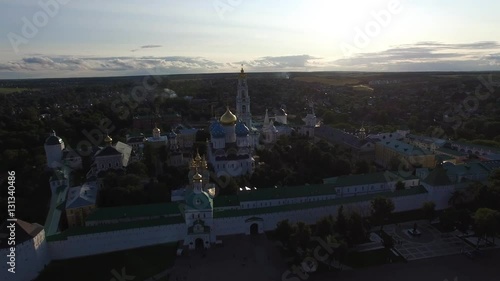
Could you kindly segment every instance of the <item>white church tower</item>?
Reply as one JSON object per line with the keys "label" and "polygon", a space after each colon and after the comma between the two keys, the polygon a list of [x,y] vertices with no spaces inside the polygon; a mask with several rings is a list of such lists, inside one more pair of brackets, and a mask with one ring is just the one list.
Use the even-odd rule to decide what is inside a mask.
{"label": "white church tower", "polygon": [[247,78],[242,66],[239,76],[238,81],[237,91],[236,106],[236,114],[237,118],[243,122],[248,128],[252,128],[251,120],[250,99],[248,91]]}
{"label": "white church tower", "polygon": [[267,144],[273,143],[276,142],[277,138],[277,130],[275,126],[274,125],[273,121],[271,121],[268,115],[268,111],[266,108],[266,111],[264,119],[264,123],[262,128],[263,132],[263,142]]}
{"label": "white church tower", "polygon": [[56,135],[55,131],[54,130],[46,140],[44,144],[45,153],[46,153],[47,164],[49,168],[53,168],[60,167],[62,163],[61,164],[62,158],[62,154],[65,147],[64,143],[62,139]]}
{"label": "white church tower", "polygon": [[305,118],[301,119],[305,122],[305,126],[302,127],[302,133],[307,136],[313,138],[314,136],[314,130],[316,126],[317,120],[314,109],[314,105],[312,104],[310,104],[311,109],[311,113],[308,113]]}

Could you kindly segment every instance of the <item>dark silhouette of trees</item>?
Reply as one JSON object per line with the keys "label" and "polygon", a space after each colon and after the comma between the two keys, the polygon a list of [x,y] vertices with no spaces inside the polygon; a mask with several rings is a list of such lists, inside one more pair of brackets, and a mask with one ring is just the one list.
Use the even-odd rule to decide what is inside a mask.
{"label": "dark silhouette of trees", "polygon": [[401,190],[405,189],[405,185],[402,181],[398,181],[395,186],[396,191],[397,190]]}
{"label": "dark silhouette of trees", "polygon": [[388,219],[390,215],[393,211],[395,207],[393,201],[390,199],[383,197],[375,197],[371,202],[371,213],[373,221],[381,226],[380,230],[383,230],[384,222]]}
{"label": "dark silhouette of trees", "polygon": [[434,202],[432,201],[427,201],[429,202],[424,202],[422,206],[422,211],[424,215],[424,217],[431,221],[435,218],[436,214],[435,206],[436,208],[436,206]]}
{"label": "dark silhouette of trees", "polygon": [[474,230],[477,236],[479,237],[478,242],[478,246],[481,239],[487,239],[487,237],[491,237],[494,243],[495,236],[500,232],[500,212],[498,211],[487,208],[479,208],[474,215]]}
{"label": "dark silhouette of trees", "polygon": [[341,235],[345,237],[347,234],[348,221],[347,220],[344,214],[344,207],[345,206],[341,205],[338,210],[337,215],[335,227],[336,231]]}

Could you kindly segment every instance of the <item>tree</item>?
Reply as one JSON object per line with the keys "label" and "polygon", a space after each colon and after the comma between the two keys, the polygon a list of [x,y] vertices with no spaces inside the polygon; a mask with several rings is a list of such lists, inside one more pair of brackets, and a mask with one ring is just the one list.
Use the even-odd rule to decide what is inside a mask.
{"label": "tree", "polygon": [[290,242],[290,237],[293,231],[293,228],[289,221],[290,220],[284,220],[279,222],[278,223],[275,232],[276,239],[280,241],[284,246],[288,246]]}
{"label": "tree", "polygon": [[498,211],[487,208],[479,208],[474,215],[474,228],[475,232],[478,237],[478,242],[477,247],[481,239],[485,239],[488,237],[492,237],[494,242],[495,237],[500,231],[500,212]]}
{"label": "tree", "polygon": [[498,169],[493,170],[490,175],[488,181],[490,185],[497,186],[497,187],[500,186],[500,168],[496,168]]}
{"label": "tree", "polygon": [[365,160],[359,160],[361,161],[357,161],[355,165],[355,173],[358,174],[364,174],[369,172],[370,168],[370,164]]}
{"label": "tree", "polygon": [[334,231],[334,221],[332,217],[333,216],[326,216],[319,220],[316,224],[316,229],[315,234],[318,236],[322,238],[326,238],[328,235],[332,235]]}
{"label": "tree", "polygon": [[435,218],[436,214],[435,208],[436,206],[434,202],[432,201],[427,201],[429,202],[424,202],[422,206],[422,211],[424,215],[425,218],[429,219],[429,221],[431,221]]}
{"label": "tree", "polygon": [[298,247],[299,247],[303,250],[307,248],[307,244],[310,242],[312,232],[310,226],[307,225],[303,222],[298,222],[297,224],[293,226],[293,233],[291,237],[290,238],[292,247],[296,249]]}
{"label": "tree", "polygon": [[343,212],[343,205],[341,205],[338,210],[336,222],[335,227],[337,232],[341,235],[345,237],[347,233],[347,221],[345,216]]}
{"label": "tree", "polygon": [[449,201],[448,201],[451,206],[458,209],[464,207],[466,201],[467,201],[465,192],[461,190],[457,190],[452,193],[450,198]]}
{"label": "tree", "polygon": [[455,208],[451,208],[443,211],[439,218],[441,227],[444,231],[453,231],[456,225],[456,223],[458,219],[458,212]]}
{"label": "tree", "polygon": [[143,162],[137,161],[129,164],[128,165],[126,169],[128,175],[129,174],[134,174],[138,176],[143,177],[147,175],[147,167]]}
{"label": "tree", "polygon": [[352,245],[361,243],[365,242],[367,235],[367,230],[363,221],[363,219],[360,214],[356,212],[352,212],[348,220],[347,225],[347,236],[346,238],[350,245]]}
{"label": "tree", "polygon": [[372,218],[374,222],[380,224],[381,226],[380,230],[382,231],[384,223],[384,221],[388,218],[395,208],[394,204],[392,200],[384,197],[375,197],[371,202],[371,212]]}
{"label": "tree", "polygon": [[401,190],[405,189],[405,185],[402,181],[398,181],[395,186],[396,191],[397,190]]}
{"label": "tree", "polygon": [[461,209],[457,211],[457,219],[456,226],[457,230],[458,230],[464,233],[467,233],[473,221],[472,222],[472,217],[470,211],[467,209]]}

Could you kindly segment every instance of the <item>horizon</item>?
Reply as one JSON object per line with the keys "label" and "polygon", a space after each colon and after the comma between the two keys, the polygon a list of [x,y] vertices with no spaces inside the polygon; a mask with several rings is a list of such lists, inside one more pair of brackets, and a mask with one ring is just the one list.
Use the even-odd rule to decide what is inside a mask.
{"label": "horizon", "polygon": [[[500,73],[500,70],[480,70],[464,71],[460,70],[452,71],[348,71],[343,71],[271,71],[249,72],[245,71],[245,73],[250,75],[255,74],[262,74],[285,73],[290,74],[311,73],[332,73],[349,74],[349,73],[358,74],[420,74],[418,73],[427,74],[437,73],[444,74],[462,74],[466,75],[471,74],[483,74],[481,73],[493,74]],[[105,79],[137,77],[156,76],[182,76],[186,75],[190,76],[203,75],[230,75],[240,73],[238,72],[208,72],[204,73],[187,73],[165,74],[150,74],[152,73],[144,74],[126,75],[104,76],[80,76],[58,77],[48,77],[26,78],[0,78],[0,81],[9,81],[14,80],[18,81],[23,80],[48,80],[55,79],[53,80],[68,79]]]}
{"label": "horizon", "polygon": [[5,37],[0,44],[0,80],[18,79],[116,77],[139,76],[154,73],[161,75],[233,73],[238,71],[243,63],[246,72],[469,72],[500,71],[500,43],[492,39],[500,38],[500,31],[495,28],[500,22],[495,13],[500,7],[500,3],[486,0],[470,3],[466,1],[443,1],[436,3],[431,1],[361,0],[345,3],[332,3],[326,0],[277,2],[226,0],[177,2],[156,0],[145,3],[130,0],[124,1],[113,0],[103,3],[93,0],[83,2],[74,0],[43,0],[36,2],[23,0],[14,2],[1,2],[0,7],[10,12],[0,20],[0,32]]}

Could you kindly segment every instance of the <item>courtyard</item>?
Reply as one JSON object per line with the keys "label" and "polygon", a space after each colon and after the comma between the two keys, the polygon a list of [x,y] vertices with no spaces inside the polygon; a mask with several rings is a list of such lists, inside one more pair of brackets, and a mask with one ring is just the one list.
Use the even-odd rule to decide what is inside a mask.
{"label": "courtyard", "polygon": [[[473,260],[466,257],[462,252],[474,249],[459,238],[450,233],[442,233],[424,220],[392,225],[384,225],[384,231],[395,239],[395,249],[409,262],[377,265],[351,270],[324,272],[319,272],[307,277],[308,280],[381,280],[385,281],[396,280],[412,280],[461,281],[474,280],[489,281],[499,281],[500,269],[495,264],[500,256],[500,249],[487,250],[485,256]],[[269,240],[265,234],[255,235],[236,235],[220,237],[224,244],[214,246],[207,250],[197,250],[185,252],[183,256],[176,258],[174,266],[169,270],[170,276],[169,280],[176,281],[183,280],[188,281],[221,280],[260,280],[264,281],[283,280],[283,273],[289,270],[275,243]],[[412,235],[407,232],[414,229],[416,222],[419,235]]]}
{"label": "courtyard", "polygon": [[219,238],[225,243],[222,245],[214,246],[207,250],[200,250],[188,251],[182,256],[177,258],[173,267],[170,271],[170,276],[169,280],[174,281],[186,280],[185,281],[237,280],[244,281],[249,280],[269,281],[280,280],[283,273],[287,268],[280,255],[279,251],[272,241],[268,240],[265,234],[259,234],[255,235],[233,235]]}
{"label": "courtyard", "polygon": [[[463,253],[463,251],[470,251],[474,248],[459,238],[450,233],[442,233],[431,225],[430,225],[428,221],[422,220],[418,221],[410,222],[394,225],[390,225],[384,226],[384,231],[395,239],[395,249],[408,261],[419,259]],[[413,229],[416,223],[419,234],[421,235],[415,236],[407,233]]]}
{"label": "courtyard", "polygon": [[364,268],[348,271],[342,271],[318,273],[307,280],[311,281],[327,281],[334,280],[338,281],[359,280],[382,281],[487,281],[496,281],[500,280],[500,268],[497,263],[500,259],[500,249],[491,249],[485,251],[485,256],[472,260],[461,254],[446,256],[442,256],[425,259],[414,260],[407,263],[396,263]]}

